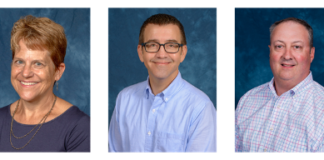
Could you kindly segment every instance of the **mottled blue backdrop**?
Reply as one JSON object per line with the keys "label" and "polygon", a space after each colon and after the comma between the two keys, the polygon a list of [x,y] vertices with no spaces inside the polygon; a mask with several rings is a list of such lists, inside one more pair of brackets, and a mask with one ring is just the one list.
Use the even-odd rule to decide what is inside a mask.
{"label": "mottled blue backdrop", "polygon": [[54,89],[54,93],[65,100],[79,107],[84,112],[90,116],[90,9],[0,9],[0,75],[1,79],[0,86],[0,107],[4,107],[20,98],[12,86],[10,82],[12,54],[10,48],[10,37],[13,24],[22,17],[28,15],[32,15],[38,17],[47,17],[64,27],[65,32],[68,43],[65,59],[66,68],[62,77],[59,81],[59,90]]}
{"label": "mottled blue backdrop", "polygon": [[270,36],[269,27],[276,21],[290,17],[294,17],[302,19],[308,22],[313,27],[315,53],[315,57],[311,65],[311,69],[314,80],[324,86],[324,38],[324,9],[255,9],[237,8],[235,11],[235,101],[236,107],[240,98],[248,91],[253,88],[270,81],[273,76],[269,62],[269,50],[268,46],[270,43]]}
{"label": "mottled blue backdrop", "polygon": [[181,63],[179,69],[183,78],[207,94],[216,107],[216,9],[131,9],[124,9],[110,8],[109,11],[109,92],[109,115],[111,118],[115,105],[115,101],[119,92],[126,87],[146,80],[148,75],[147,70],[143,63],[140,61],[137,53],[137,49],[140,27],[146,19],[155,14],[162,13],[173,15],[183,24],[186,36],[188,51],[185,59],[183,63]]}

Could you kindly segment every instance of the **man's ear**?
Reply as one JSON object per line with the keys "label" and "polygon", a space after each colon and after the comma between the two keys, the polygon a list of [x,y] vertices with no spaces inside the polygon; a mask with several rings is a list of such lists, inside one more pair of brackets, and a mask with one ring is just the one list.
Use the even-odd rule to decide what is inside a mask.
{"label": "man's ear", "polygon": [[62,76],[65,70],[65,64],[64,63],[60,63],[59,67],[56,69],[55,74],[55,81],[58,81]]}
{"label": "man's ear", "polygon": [[310,64],[313,60],[315,55],[315,47],[312,47],[311,49],[310,56],[311,59]]}
{"label": "man's ear", "polygon": [[181,55],[180,63],[183,62],[184,58],[185,59],[187,52],[187,45],[183,45],[181,50],[180,57]]}
{"label": "man's ear", "polygon": [[139,58],[141,62],[144,62],[143,54],[142,47],[143,49],[142,45],[138,45],[137,50]]}

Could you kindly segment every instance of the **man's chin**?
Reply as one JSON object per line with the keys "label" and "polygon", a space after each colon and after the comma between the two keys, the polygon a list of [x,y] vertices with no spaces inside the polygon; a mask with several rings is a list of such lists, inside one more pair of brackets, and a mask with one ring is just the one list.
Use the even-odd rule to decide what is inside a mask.
{"label": "man's chin", "polygon": [[172,80],[177,76],[178,72],[176,71],[162,70],[161,70],[154,72],[150,72],[149,75],[149,77],[151,77],[158,81],[168,80]]}
{"label": "man's chin", "polygon": [[165,80],[170,79],[170,76],[171,78],[172,74],[163,73],[160,73],[156,74],[150,74],[149,77],[155,79],[153,80],[161,81]]}
{"label": "man's chin", "polygon": [[278,79],[279,79],[283,80],[288,81],[292,79],[294,79],[295,75],[295,74],[289,72],[287,73],[288,72],[283,72],[282,74],[282,72],[278,75]]}
{"label": "man's chin", "polygon": [[293,77],[285,76],[278,78],[283,81],[289,81],[293,79]]}
{"label": "man's chin", "polygon": [[168,76],[166,75],[156,75],[152,76],[154,79],[159,80],[163,80],[168,79]]}

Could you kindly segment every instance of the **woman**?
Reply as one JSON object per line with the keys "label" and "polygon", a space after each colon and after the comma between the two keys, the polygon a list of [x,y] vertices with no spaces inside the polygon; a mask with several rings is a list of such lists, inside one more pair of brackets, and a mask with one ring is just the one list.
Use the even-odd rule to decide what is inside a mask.
{"label": "woman", "polygon": [[31,16],[27,16],[15,22],[11,34],[11,48],[12,52],[11,75],[11,82],[14,88],[20,97],[20,99],[9,105],[0,109],[0,151],[90,151],[90,118],[76,107],[64,100],[54,95],[53,90],[55,83],[57,84],[65,69],[64,59],[66,51],[67,43],[63,27],[47,18],[38,18]]}

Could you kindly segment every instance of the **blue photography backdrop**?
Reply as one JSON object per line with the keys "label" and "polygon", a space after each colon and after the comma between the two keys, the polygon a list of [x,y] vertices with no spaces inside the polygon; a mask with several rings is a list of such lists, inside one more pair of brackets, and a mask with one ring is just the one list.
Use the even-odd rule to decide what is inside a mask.
{"label": "blue photography backdrop", "polygon": [[275,22],[290,17],[300,18],[306,21],[311,25],[313,29],[315,53],[315,57],[311,65],[311,70],[313,75],[313,79],[323,86],[324,86],[324,38],[324,9],[258,9],[237,8],[235,11],[235,109],[239,100],[245,93],[253,88],[270,81],[273,76],[269,62],[269,50],[268,46],[270,43],[270,36],[269,27]]}
{"label": "blue photography backdrop", "polygon": [[140,9],[124,9],[110,8],[109,11],[109,92],[109,118],[112,114],[115,106],[115,101],[119,92],[126,87],[146,80],[148,75],[147,70],[143,63],[140,61],[137,53],[137,49],[140,27],[146,19],[155,14],[162,13],[173,15],[183,24],[186,36],[188,51],[185,60],[180,65],[179,69],[183,78],[207,94],[216,108],[216,9]]}
{"label": "blue photography backdrop", "polygon": [[10,48],[10,44],[11,30],[15,22],[26,15],[32,15],[36,17],[46,17],[63,26],[66,36],[68,42],[65,60],[66,69],[62,77],[59,81],[59,89],[57,92],[55,86],[54,90],[54,94],[71,103],[79,107],[84,112],[90,116],[90,9],[30,9],[15,9],[12,8],[8,9],[0,9],[0,61],[1,59],[0,68],[0,75],[1,79],[0,88],[0,108],[10,104],[20,98],[12,86],[10,79],[11,73],[11,68],[12,54]]}

